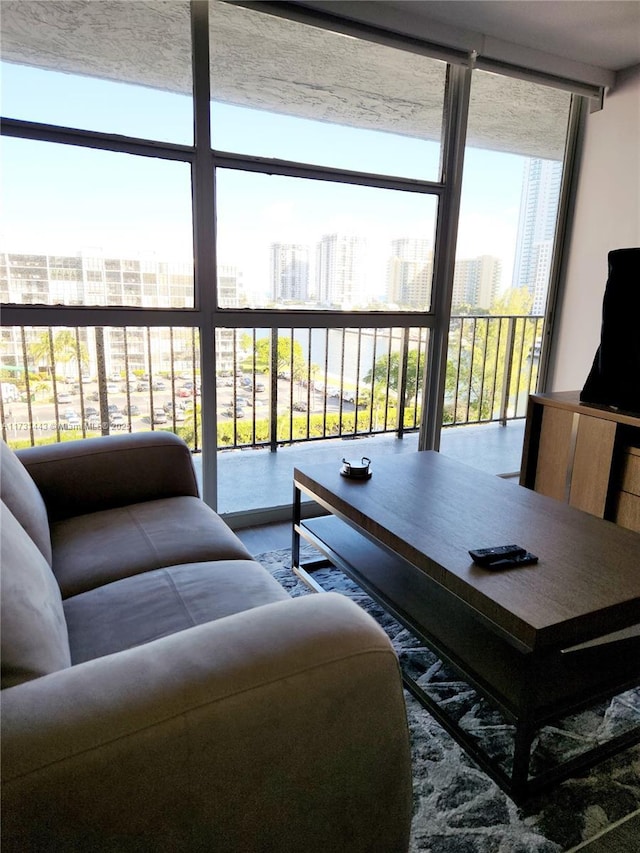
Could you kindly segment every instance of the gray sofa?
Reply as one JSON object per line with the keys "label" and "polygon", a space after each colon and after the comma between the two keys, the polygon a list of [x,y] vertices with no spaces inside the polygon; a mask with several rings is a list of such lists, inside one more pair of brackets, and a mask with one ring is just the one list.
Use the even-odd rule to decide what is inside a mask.
{"label": "gray sofa", "polygon": [[395,853],[407,849],[411,806],[411,773],[405,710],[397,661],[386,635],[358,606],[333,593],[291,599],[265,569],[255,562],[227,525],[200,499],[188,447],[171,433],[154,432],[61,443],[14,453],[2,443],[2,850],[9,851],[220,851],[288,853],[340,851]]}

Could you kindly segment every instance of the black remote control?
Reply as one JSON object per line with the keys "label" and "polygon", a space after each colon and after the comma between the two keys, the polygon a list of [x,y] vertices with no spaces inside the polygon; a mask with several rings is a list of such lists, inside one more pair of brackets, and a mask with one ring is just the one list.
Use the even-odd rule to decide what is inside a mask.
{"label": "black remote control", "polygon": [[537,556],[525,551],[524,553],[509,557],[503,557],[495,561],[481,566],[483,568],[490,571],[498,571],[503,569],[514,568],[534,564],[538,562]]}
{"label": "black remote control", "polygon": [[511,545],[497,546],[492,548],[474,549],[469,551],[469,553],[475,563],[484,567],[492,565],[499,561],[508,560],[523,556],[527,553],[525,548],[513,544]]}

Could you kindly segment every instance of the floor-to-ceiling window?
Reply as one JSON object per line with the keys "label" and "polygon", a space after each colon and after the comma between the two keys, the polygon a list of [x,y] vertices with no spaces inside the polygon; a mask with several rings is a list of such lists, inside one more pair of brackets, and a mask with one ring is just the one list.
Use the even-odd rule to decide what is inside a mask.
{"label": "floor-to-ceiling window", "polygon": [[[463,59],[434,58],[399,37],[335,32],[327,22],[306,23],[221,2],[77,3],[3,2],[3,210],[0,287],[4,310],[1,360],[3,437],[15,444],[130,429],[175,429],[201,455],[205,497],[224,511],[233,511],[228,492],[239,476],[226,465],[238,447],[269,455],[293,443],[358,438],[358,453],[380,435],[398,443],[422,429],[422,444],[432,444],[442,424],[485,423],[517,416],[528,388],[535,387],[566,133],[571,96],[556,89],[470,69]],[[253,483],[245,508],[283,503],[268,484]]]}

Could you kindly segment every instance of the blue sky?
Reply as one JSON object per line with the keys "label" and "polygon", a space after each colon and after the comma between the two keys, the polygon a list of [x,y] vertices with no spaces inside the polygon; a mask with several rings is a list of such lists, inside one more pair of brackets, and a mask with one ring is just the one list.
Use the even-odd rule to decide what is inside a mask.
{"label": "blue sky", "polygon": [[[3,204],[0,237],[6,250],[71,253],[90,246],[121,255],[137,251],[158,256],[191,258],[191,207],[189,169],[186,164],[65,146],[4,138],[2,173]],[[258,289],[265,276],[264,259],[269,242],[312,242],[326,232],[358,230],[368,235],[376,250],[395,237],[424,236],[432,240],[436,211],[434,198],[417,194],[225,171],[219,177],[218,225],[221,261],[245,265],[247,285]],[[2,112],[4,116],[191,145],[192,108],[190,98],[141,87],[45,71],[4,63],[2,67]],[[215,103],[212,107],[213,147],[246,154],[312,162],[323,165],[437,180],[439,144],[390,134],[346,128]],[[492,254],[503,259],[503,285],[510,282],[522,182],[524,157],[470,148],[465,163],[458,257]]]}

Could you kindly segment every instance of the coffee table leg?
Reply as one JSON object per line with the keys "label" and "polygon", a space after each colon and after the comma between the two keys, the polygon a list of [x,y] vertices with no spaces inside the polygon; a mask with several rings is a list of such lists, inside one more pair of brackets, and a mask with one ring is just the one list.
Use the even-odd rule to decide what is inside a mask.
{"label": "coffee table leg", "polygon": [[514,745],[514,751],[511,781],[515,800],[525,799],[528,793],[529,779],[529,768],[532,745],[536,729],[527,721],[519,721],[516,727]]}

